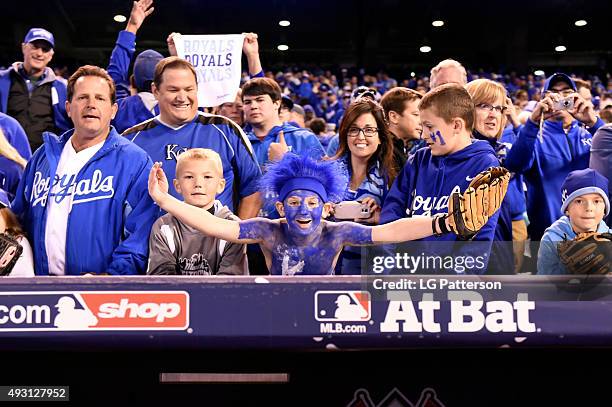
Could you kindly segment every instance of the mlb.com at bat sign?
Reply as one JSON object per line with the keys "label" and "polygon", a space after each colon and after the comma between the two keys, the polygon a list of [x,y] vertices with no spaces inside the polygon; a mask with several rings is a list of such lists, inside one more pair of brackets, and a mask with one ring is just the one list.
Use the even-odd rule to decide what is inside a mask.
{"label": "mlb.com at bat sign", "polygon": [[47,292],[0,292],[0,332],[37,331],[92,331],[125,330],[185,330],[189,325],[189,294],[184,291],[51,291]]}
{"label": "mlb.com at bat sign", "polygon": [[[367,327],[366,323],[371,320],[371,297],[369,292],[365,291],[354,291],[344,290],[342,291],[316,291],[314,297],[315,319],[321,322],[320,327],[320,333],[367,333]],[[347,324],[347,322],[352,322],[352,324]]]}

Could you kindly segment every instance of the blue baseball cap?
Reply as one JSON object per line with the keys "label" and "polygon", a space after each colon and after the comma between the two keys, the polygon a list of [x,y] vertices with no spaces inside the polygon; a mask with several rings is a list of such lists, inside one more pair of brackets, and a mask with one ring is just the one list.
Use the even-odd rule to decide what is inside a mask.
{"label": "blue baseball cap", "polygon": [[605,203],[605,217],[610,213],[610,204],[608,196],[608,179],[593,169],[588,168],[586,169],[573,171],[569,173],[562,186],[562,201],[561,212],[564,213],[573,199],[583,195],[594,193],[601,195]]}
{"label": "blue baseball cap", "polygon": [[53,34],[46,30],[42,28],[31,28],[26,35],[23,42],[26,43],[30,43],[37,40],[43,40],[47,42],[54,48],[54,38]]}
{"label": "blue baseball cap", "polygon": [[566,82],[575,92],[577,89],[575,83],[569,76],[563,73],[555,73],[547,78],[544,85],[542,89],[542,94],[549,90],[551,86],[558,82]]}
{"label": "blue baseball cap", "polygon": [[139,90],[147,90],[145,88],[146,82],[153,81],[155,73],[155,69],[158,62],[165,58],[157,51],[149,49],[140,53],[135,60],[133,69],[134,79],[136,86]]}

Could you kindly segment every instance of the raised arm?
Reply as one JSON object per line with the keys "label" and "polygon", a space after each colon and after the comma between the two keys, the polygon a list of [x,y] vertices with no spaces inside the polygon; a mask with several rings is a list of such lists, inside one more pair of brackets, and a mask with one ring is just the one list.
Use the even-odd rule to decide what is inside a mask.
{"label": "raised arm", "polygon": [[136,34],[142,25],[144,21],[154,10],[152,6],[154,0],[140,0],[134,2],[127,25],[124,30],[119,32],[116,44],[111,54],[110,61],[107,70],[115,83],[116,87],[117,99],[122,99],[130,96],[129,83],[129,71],[130,63],[135,51]]}
{"label": "raised arm", "polygon": [[245,36],[243,44],[243,53],[247,56],[248,70],[249,74],[251,78],[256,77],[263,77],[263,69],[261,63],[259,54],[258,35],[255,33],[245,33]]}
{"label": "raised arm", "polygon": [[[220,218],[211,214],[206,210],[190,205],[180,201],[168,194],[168,181],[160,163],[155,163],[149,175],[149,193],[154,201],[165,211],[172,214],[183,223],[195,228],[205,234],[231,242],[238,243],[259,243],[262,239],[260,238],[261,234],[257,232],[258,223],[266,221],[257,219],[249,221],[234,221]],[[241,235],[241,230],[248,228],[250,232],[248,234],[243,230]]]}

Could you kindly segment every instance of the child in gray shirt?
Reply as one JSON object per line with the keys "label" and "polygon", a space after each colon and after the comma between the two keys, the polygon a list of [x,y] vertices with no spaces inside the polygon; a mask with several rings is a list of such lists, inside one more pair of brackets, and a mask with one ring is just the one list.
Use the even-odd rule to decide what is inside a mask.
{"label": "child in gray shirt", "polygon": [[[196,229],[184,224],[172,215],[168,213],[158,219],[152,227],[149,243],[149,261],[147,274],[156,275],[243,275],[248,274],[245,245],[230,242],[203,234]],[[230,210],[214,197],[225,189],[225,184],[221,160],[218,154],[211,149],[193,148],[178,156],[176,168],[176,178],[173,182],[176,190],[183,196],[185,203],[208,210],[211,214],[224,219],[239,220]]]}

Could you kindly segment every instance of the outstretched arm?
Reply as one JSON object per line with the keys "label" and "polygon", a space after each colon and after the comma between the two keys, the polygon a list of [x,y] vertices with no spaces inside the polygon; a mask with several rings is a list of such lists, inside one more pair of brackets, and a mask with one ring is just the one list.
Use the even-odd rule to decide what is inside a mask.
{"label": "outstretched arm", "polygon": [[[168,181],[160,163],[155,163],[149,175],[149,182],[148,186],[151,197],[162,209],[171,214],[185,224],[195,228],[207,235],[222,239],[230,242],[239,243],[259,243],[261,234],[257,232],[257,224],[266,221],[257,219],[249,221],[242,221],[238,222],[217,217],[211,214],[206,210],[190,205],[180,201],[168,194]],[[245,234],[240,231],[248,226],[251,233]]]}
{"label": "outstretched arm", "polygon": [[398,243],[400,242],[421,239],[433,235],[432,217],[420,216],[414,216],[410,218],[402,218],[387,224],[375,226],[372,229],[372,239],[374,243]]}
{"label": "outstretched arm", "polygon": [[[351,222],[343,222],[336,224],[338,234],[343,245],[352,245],[356,246],[377,244],[382,243],[396,243],[424,238],[434,234],[432,222],[435,218],[422,216],[414,216],[410,218],[403,218],[383,225],[379,225],[371,227]],[[447,230],[449,228],[447,223]]]}

